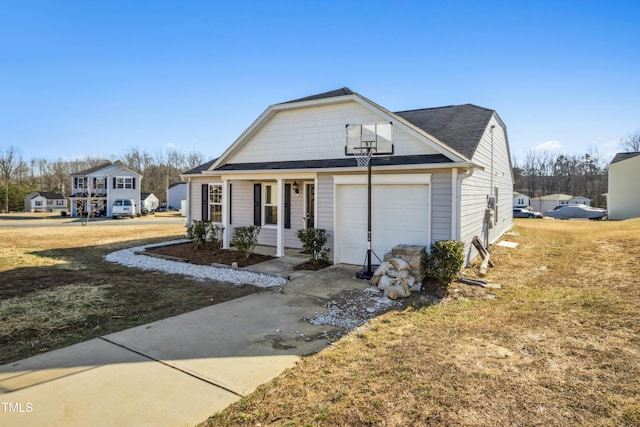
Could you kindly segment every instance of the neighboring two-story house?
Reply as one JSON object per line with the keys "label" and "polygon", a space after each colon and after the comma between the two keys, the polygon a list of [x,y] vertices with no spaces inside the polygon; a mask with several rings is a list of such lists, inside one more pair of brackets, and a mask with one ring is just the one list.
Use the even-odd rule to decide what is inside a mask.
{"label": "neighboring two-story house", "polygon": [[133,199],[136,206],[136,212],[140,214],[141,200],[141,194],[140,190],[142,175],[126,168],[120,164],[109,162],[93,168],[71,174],[72,185],[70,198],[71,204],[71,215],[76,216],[90,212],[94,215],[107,216],[112,216],[112,207],[115,200],[122,199]]}
{"label": "neighboring two-story house", "polygon": [[68,202],[66,197],[62,193],[54,192],[33,192],[28,194],[25,198],[24,211],[27,212],[50,212],[64,214],[68,213]]}

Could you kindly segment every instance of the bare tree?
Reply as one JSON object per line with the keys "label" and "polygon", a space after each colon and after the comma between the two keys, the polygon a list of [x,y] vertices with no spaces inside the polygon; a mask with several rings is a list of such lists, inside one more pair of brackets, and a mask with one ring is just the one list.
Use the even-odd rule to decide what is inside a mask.
{"label": "bare tree", "polygon": [[2,175],[5,187],[5,204],[4,211],[5,213],[9,212],[9,185],[11,180],[15,175],[23,166],[21,156],[16,147],[10,145],[0,156],[0,172]]}
{"label": "bare tree", "polygon": [[620,141],[622,148],[629,152],[640,152],[640,132],[637,132],[636,134],[623,138]]}

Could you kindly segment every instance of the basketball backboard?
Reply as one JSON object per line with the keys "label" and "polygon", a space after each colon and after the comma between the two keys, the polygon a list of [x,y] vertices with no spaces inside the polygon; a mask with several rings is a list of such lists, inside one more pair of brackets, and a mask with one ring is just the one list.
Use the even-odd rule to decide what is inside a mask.
{"label": "basketball backboard", "polygon": [[350,156],[354,156],[362,154],[367,151],[371,150],[373,155],[386,155],[393,154],[394,150],[393,143],[393,127],[391,122],[383,122],[381,123],[350,124],[346,125],[346,136],[345,155]]}

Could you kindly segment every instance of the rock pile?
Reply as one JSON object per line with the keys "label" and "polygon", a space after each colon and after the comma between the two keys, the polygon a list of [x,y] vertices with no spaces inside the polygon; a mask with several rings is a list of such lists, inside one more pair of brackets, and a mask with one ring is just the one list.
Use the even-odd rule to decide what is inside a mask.
{"label": "rock pile", "polygon": [[396,299],[400,297],[408,297],[412,291],[419,291],[421,288],[421,284],[411,272],[411,265],[405,259],[398,257],[393,257],[381,264],[376,270],[369,284],[376,286],[383,291],[385,296],[391,299]]}
{"label": "rock pile", "polygon": [[385,254],[384,259],[387,261],[392,258],[401,258],[408,262],[411,268],[411,272],[414,277],[420,281],[424,280],[425,276],[423,261],[426,254],[426,246],[401,244],[393,247],[390,253]]}

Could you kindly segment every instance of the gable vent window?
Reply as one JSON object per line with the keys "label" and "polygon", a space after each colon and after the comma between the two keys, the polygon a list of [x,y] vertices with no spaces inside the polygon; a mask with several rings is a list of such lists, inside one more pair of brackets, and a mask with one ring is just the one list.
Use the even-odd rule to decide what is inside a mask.
{"label": "gable vent window", "polygon": [[213,222],[222,223],[222,185],[209,185],[209,196],[210,214],[209,219]]}

